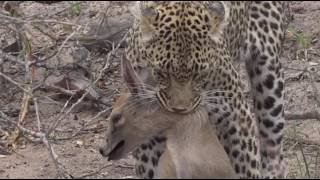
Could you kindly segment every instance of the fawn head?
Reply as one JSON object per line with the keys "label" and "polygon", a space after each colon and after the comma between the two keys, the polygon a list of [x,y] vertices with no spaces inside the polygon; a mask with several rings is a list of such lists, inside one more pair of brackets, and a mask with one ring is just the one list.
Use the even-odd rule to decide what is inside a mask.
{"label": "fawn head", "polygon": [[170,127],[174,121],[174,117],[175,115],[162,109],[158,103],[154,91],[149,91],[147,85],[142,82],[134,70],[130,62],[124,57],[121,61],[122,76],[127,87],[127,91],[122,92],[113,106],[113,109],[109,117],[109,124],[104,145],[100,148],[100,152],[104,157],[108,157],[109,160],[118,160],[127,156],[128,153],[132,151],[146,140]]}

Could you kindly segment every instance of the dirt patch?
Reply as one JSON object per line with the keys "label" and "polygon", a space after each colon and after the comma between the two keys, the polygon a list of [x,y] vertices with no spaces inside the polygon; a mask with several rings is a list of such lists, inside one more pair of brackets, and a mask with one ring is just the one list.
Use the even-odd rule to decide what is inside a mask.
{"label": "dirt patch", "polygon": [[[320,19],[320,2],[312,2],[303,1],[291,3],[292,13],[294,17],[289,29],[300,35],[296,37],[292,34],[287,39],[284,45],[284,50],[281,60],[284,70],[286,82],[285,91],[285,111],[290,113],[319,110],[319,105],[315,98],[320,91],[320,78],[319,74],[320,66]],[[89,174],[86,178],[130,178],[135,177],[132,156],[117,162],[109,162],[101,157],[97,150],[103,139],[108,111],[91,122],[79,135],[72,137],[76,130],[80,129],[102,110],[107,110],[111,106],[107,104],[97,106],[93,101],[84,101],[63,119],[54,136],[50,141],[61,162],[67,171],[75,177],[80,177]],[[320,121],[307,119],[296,121],[287,121],[286,131],[284,139],[285,145],[285,158],[288,163],[288,178],[300,178],[305,177],[320,178],[320,167],[318,162],[320,140]],[[19,6],[25,17],[48,17],[48,19],[77,24],[86,24],[88,28],[81,29],[78,34],[90,32],[93,24],[99,23],[104,12],[115,19],[128,12],[129,2],[82,2],[76,5],[69,2],[63,2],[51,4],[41,4],[33,2],[23,2]],[[53,178],[56,174],[56,169],[44,144],[31,143],[26,140],[21,140],[16,149],[11,155],[0,155],[0,178]],[[18,87],[6,82],[4,86],[0,87],[0,111],[10,115],[10,119],[16,121],[19,115],[23,93]],[[121,50],[114,54],[110,67],[103,74],[102,79],[97,86],[104,91],[111,104],[121,85],[118,67]],[[39,99],[39,112],[43,129],[47,129],[57,117],[68,98],[58,96],[53,103],[47,99]],[[51,52],[54,41],[48,36],[30,26],[29,36],[32,40],[33,49],[39,49],[39,53],[45,55]],[[59,23],[47,23],[48,29],[47,34],[54,34],[58,38],[62,35],[65,39],[73,32],[75,27],[69,31],[70,26]],[[16,64],[7,64],[2,72],[8,75],[18,82],[24,82],[24,69]],[[90,54],[89,60],[95,62],[88,68],[92,71],[102,68],[108,54],[104,52],[95,52],[98,54]],[[25,127],[33,130],[37,129],[36,105],[31,104],[25,123]],[[79,52],[71,48],[77,42],[66,44],[61,53],[61,57],[66,64],[75,62],[72,53]],[[15,41],[11,33],[0,28],[0,46],[5,47]],[[9,135],[5,132],[0,131],[0,153],[1,145]],[[46,69],[38,69],[37,74],[42,77],[46,75]],[[241,74],[246,78],[245,72],[241,64]],[[81,61],[80,65],[88,63]],[[64,41],[60,41],[59,48]],[[94,78],[98,74],[92,74]],[[77,101],[73,100],[71,104]],[[100,169],[100,172],[94,173]]]}

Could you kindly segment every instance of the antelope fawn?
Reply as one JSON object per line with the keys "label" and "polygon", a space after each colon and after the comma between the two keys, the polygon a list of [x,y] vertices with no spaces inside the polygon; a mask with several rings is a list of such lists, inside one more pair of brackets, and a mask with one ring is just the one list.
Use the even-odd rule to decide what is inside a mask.
{"label": "antelope fawn", "polygon": [[167,138],[166,150],[161,156],[158,165],[158,171],[155,175],[155,178],[237,178],[226,153],[219,141],[209,121],[208,114],[204,107],[199,107],[196,111],[186,114],[173,113],[164,109],[155,101],[145,97],[149,94],[141,81],[136,74],[128,60],[123,58],[121,64],[123,76],[129,91],[122,93],[114,105],[110,117],[110,123],[107,132],[106,143],[100,150],[101,154],[111,160],[118,160],[125,157],[137,147],[149,138],[161,132],[165,134]]}

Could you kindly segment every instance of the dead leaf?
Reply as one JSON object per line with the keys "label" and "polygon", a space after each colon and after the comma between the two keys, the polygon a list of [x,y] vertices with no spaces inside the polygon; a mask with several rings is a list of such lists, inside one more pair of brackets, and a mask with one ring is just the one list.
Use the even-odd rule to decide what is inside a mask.
{"label": "dead leaf", "polygon": [[293,32],[289,31],[287,31],[287,36],[290,40],[294,35]]}
{"label": "dead leaf", "polygon": [[319,65],[319,63],[313,62],[309,62],[310,67],[311,66],[315,66]]}
{"label": "dead leaf", "polygon": [[77,140],[76,143],[76,147],[82,147],[84,145],[84,141],[82,140]]}

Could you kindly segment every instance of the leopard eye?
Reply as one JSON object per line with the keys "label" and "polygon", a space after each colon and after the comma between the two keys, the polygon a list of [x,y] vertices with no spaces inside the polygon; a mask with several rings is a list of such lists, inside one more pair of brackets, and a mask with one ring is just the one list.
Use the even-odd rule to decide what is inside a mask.
{"label": "leopard eye", "polygon": [[168,87],[168,79],[166,74],[158,70],[159,71],[154,71],[154,75],[158,82],[158,83],[160,89],[164,89]]}
{"label": "leopard eye", "polygon": [[168,88],[168,80],[163,78],[160,78],[159,81],[159,87],[160,89],[164,89]]}
{"label": "leopard eye", "polygon": [[200,91],[200,86],[198,85],[196,86],[195,87],[194,89],[197,91]]}
{"label": "leopard eye", "polygon": [[196,92],[200,92],[202,88],[202,83],[197,83],[194,87],[194,91]]}
{"label": "leopard eye", "polygon": [[159,79],[160,81],[160,79],[163,80],[167,78],[167,75],[161,72],[158,72],[157,75]]}

